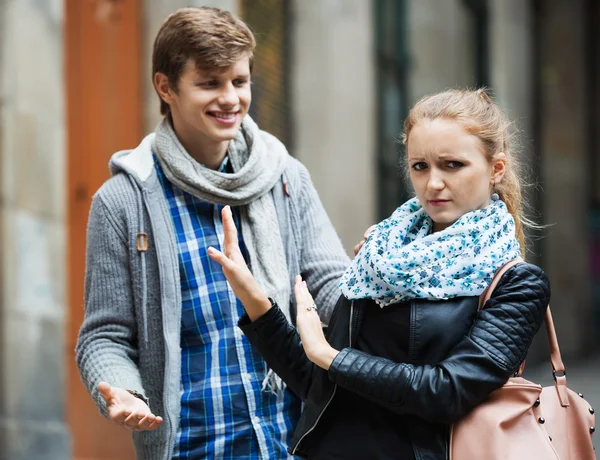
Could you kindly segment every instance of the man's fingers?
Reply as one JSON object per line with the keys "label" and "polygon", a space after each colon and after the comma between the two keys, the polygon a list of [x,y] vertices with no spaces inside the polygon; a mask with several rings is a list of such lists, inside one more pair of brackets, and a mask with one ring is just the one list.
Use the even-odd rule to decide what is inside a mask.
{"label": "man's fingers", "polygon": [[367,241],[363,240],[354,247],[354,255],[356,256],[365,243]]}
{"label": "man's fingers", "polygon": [[368,239],[368,238],[370,234],[377,225],[372,225],[366,230],[363,236],[364,240]]}
{"label": "man's fingers", "polygon": [[360,250],[364,245],[369,237],[370,233],[375,229],[377,225],[371,225],[365,232],[363,236],[363,240],[358,243],[354,248],[354,255],[356,256]]}
{"label": "man's fingers", "polygon": [[150,425],[147,430],[150,431],[151,431],[157,428],[161,425],[163,420],[160,416],[156,416],[155,419]]}
{"label": "man's fingers", "polygon": [[137,411],[133,411],[123,422],[123,426],[124,425],[129,428],[133,429],[137,429],[138,427],[139,422],[143,419],[144,419],[145,415]]}
{"label": "man's fingers", "polygon": [[152,414],[147,414],[144,418],[139,421],[138,424],[137,429],[141,431],[143,431],[148,430],[149,426],[155,421],[155,416]]}
{"label": "man's fingers", "polygon": [[101,395],[104,399],[107,404],[108,405],[114,397],[114,394],[110,385],[106,382],[100,382],[97,387],[98,390]]}
{"label": "man's fingers", "polygon": [[131,410],[124,407],[120,407],[122,408],[109,410],[109,417],[112,422],[119,424],[123,424],[127,418],[131,415],[132,411]]}

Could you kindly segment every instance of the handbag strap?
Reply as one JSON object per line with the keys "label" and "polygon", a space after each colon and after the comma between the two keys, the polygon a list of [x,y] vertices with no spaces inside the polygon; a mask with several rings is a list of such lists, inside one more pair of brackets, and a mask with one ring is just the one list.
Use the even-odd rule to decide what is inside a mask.
{"label": "handbag strap", "polygon": [[[569,401],[567,389],[567,384],[565,368],[562,359],[552,316],[549,304],[546,310],[545,321],[550,354],[550,360],[552,368],[552,373],[555,381],[555,385],[562,407],[569,407]],[[508,262],[498,269],[489,285],[480,296],[478,311],[483,309],[503,275],[511,268],[516,265],[523,262],[522,258],[517,258]],[[525,362],[523,362],[520,367],[518,374],[520,376],[523,371]]]}
{"label": "handbag strap", "polygon": [[490,299],[492,294],[503,275],[511,268],[519,263],[523,262],[523,259],[517,258],[507,262],[496,271],[494,275],[492,280],[488,286],[482,293],[479,298],[479,302],[478,311],[481,311],[484,307],[485,303]]}

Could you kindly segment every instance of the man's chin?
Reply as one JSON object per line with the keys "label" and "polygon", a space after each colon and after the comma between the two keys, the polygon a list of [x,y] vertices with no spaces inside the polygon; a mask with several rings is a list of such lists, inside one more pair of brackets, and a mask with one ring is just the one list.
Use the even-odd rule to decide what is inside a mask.
{"label": "man's chin", "polygon": [[236,138],[237,135],[239,131],[239,125],[238,127],[234,127],[230,128],[217,130],[212,137],[216,140],[220,142],[230,141]]}

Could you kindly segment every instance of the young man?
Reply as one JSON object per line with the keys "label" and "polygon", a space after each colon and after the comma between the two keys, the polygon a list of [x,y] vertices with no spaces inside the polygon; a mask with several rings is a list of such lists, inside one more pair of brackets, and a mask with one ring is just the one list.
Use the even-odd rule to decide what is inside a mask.
{"label": "young man", "polygon": [[294,318],[294,304],[290,294],[294,275],[302,273],[322,309],[322,318],[325,323],[339,295],[337,283],[349,261],[303,165],[289,156],[281,142],[259,129],[247,114],[251,100],[250,84],[255,40],[247,25],[227,12],[205,7],[182,9],[169,16],[157,35],[153,55],[154,84],[161,101],[162,122],[135,150],[116,153],[110,163],[112,176],[94,196],[89,219],[84,320],[76,349],[81,377],[102,413],[112,421],[132,430],[138,459],[287,459],[286,446],[300,411],[300,400],[285,388],[249,344],[236,324],[244,310],[224,278],[221,267],[208,257],[207,247],[222,247],[223,231],[220,213],[223,205],[231,205],[240,229],[240,241],[252,271],[270,297],[289,307],[286,313]]}

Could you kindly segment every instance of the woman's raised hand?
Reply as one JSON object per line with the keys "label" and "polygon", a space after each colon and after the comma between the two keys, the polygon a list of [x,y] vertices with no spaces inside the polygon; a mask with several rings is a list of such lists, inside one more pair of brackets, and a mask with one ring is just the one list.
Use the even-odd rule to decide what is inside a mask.
{"label": "woman's raised hand", "polygon": [[238,243],[238,233],[233,219],[232,212],[229,206],[225,206],[222,211],[222,219],[224,231],[224,239],[223,252],[211,247],[208,248],[208,253],[211,258],[222,266],[223,272],[235,294],[242,303],[251,321],[253,321],[262,315],[271,308],[271,303],[259,286],[249,269],[244,259]]}
{"label": "woman's raised hand", "polygon": [[295,277],[295,285],[294,289],[296,298],[297,314],[296,323],[306,355],[313,363],[326,370],[329,368],[338,351],[332,348],[324,337],[321,321],[317,312],[317,308],[312,297],[300,275]]}

